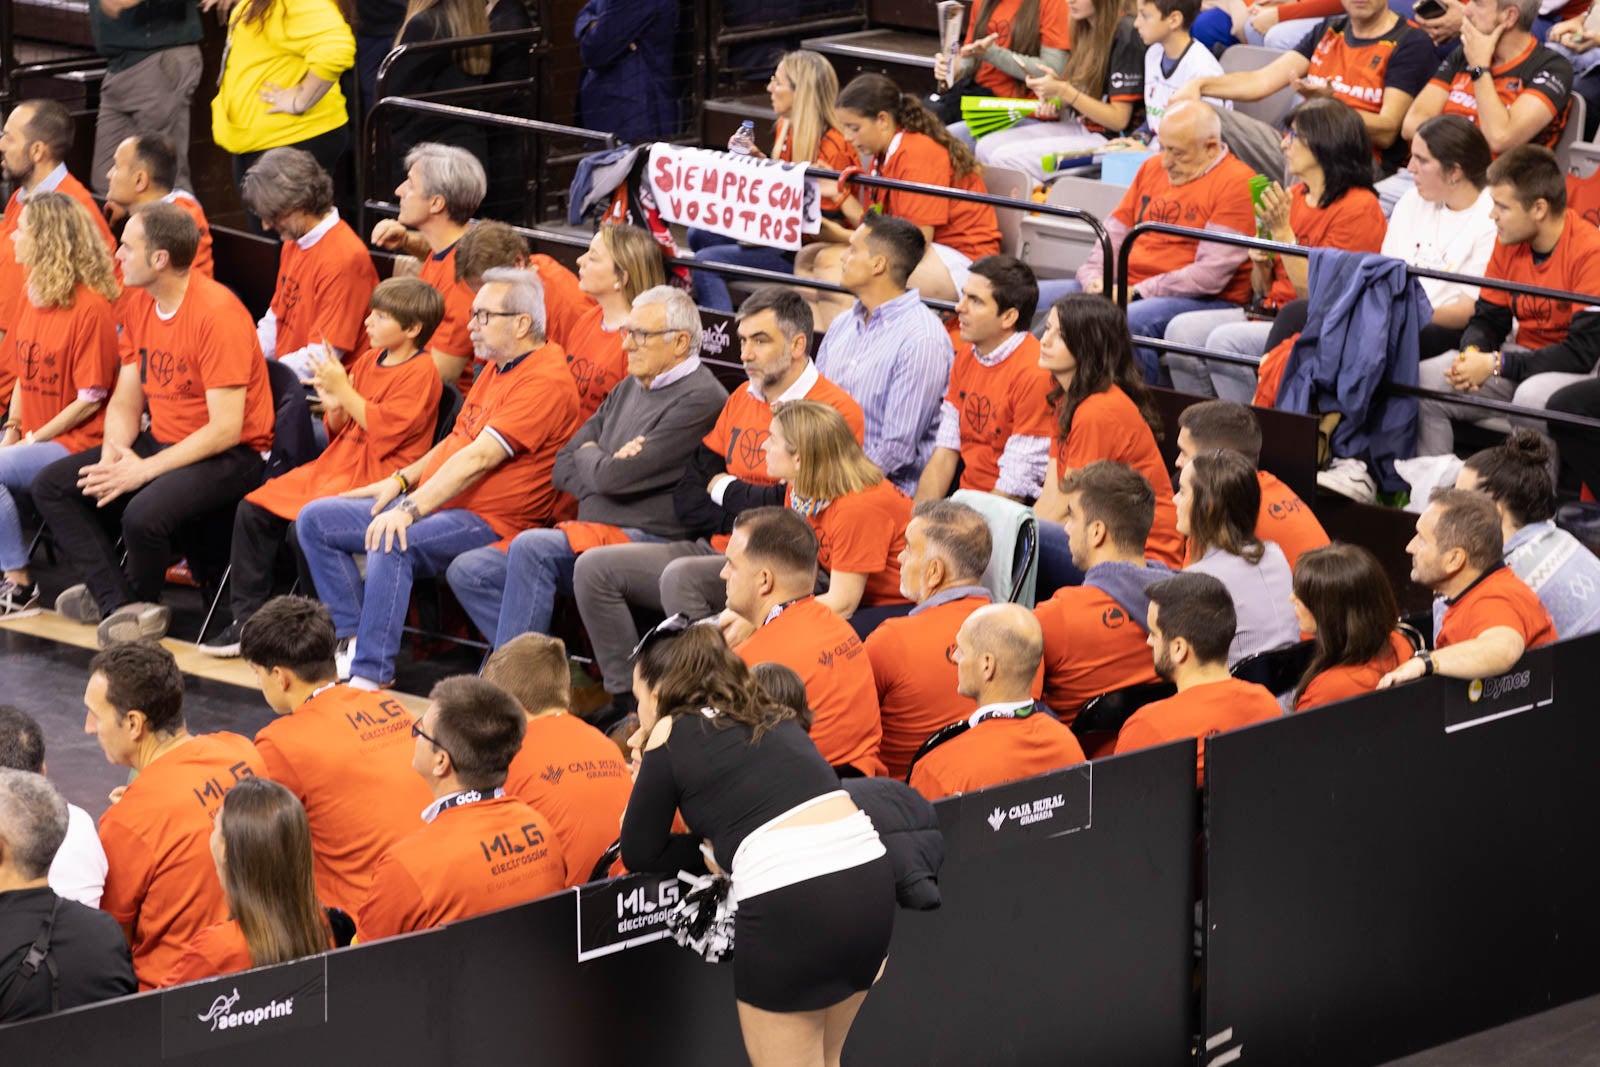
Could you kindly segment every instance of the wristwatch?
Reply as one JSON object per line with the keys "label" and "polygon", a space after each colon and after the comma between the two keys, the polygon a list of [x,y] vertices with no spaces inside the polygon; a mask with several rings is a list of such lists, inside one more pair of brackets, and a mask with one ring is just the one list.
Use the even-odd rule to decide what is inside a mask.
{"label": "wristwatch", "polygon": [[1491,71],[1489,68],[1480,66],[1470,66],[1465,69],[1471,81],[1475,81]]}
{"label": "wristwatch", "polygon": [[1436,669],[1434,661],[1430,650],[1423,648],[1415,652],[1413,658],[1422,662],[1424,670],[1424,676],[1434,675]]}
{"label": "wristwatch", "polygon": [[418,508],[413,499],[407,497],[398,506],[397,510],[408,515],[413,524],[420,520],[421,516]]}

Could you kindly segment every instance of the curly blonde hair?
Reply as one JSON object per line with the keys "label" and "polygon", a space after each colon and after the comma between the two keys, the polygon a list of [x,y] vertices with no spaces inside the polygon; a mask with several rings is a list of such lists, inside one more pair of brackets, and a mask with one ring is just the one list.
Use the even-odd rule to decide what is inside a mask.
{"label": "curly blonde hair", "polygon": [[28,262],[30,299],[39,307],[71,307],[78,284],[87,286],[113,302],[121,293],[104,239],[84,206],[65,194],[51,191],[37,194],[29,199],[22,213],[18,229],[25,230],[32,246]]}

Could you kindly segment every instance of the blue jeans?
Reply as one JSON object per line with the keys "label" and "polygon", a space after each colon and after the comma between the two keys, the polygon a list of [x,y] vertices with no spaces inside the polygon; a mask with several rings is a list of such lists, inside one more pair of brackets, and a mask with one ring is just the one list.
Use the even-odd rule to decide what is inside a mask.
{"label": "blue jeans", "polygon": [[0,449],[0,570],[21,570],[28,564],[27,548],[17,508],[11,494],[16,491],[28,491],[38,473],[46,466],[67,456],[68,450],[53,440],[34,444],[20,444]]}
{"label": "blue jeans", "polygon": [[[563,530],[551,528],[525,530],[512,541],[508,552],[491,545],[463,553],[448,565],[445,577],[457,599],[482,634],[498,648],[524,632],[548,633],[557,595],[573,595],[573,575],[577,559]],[[663,539],[636,529],[624,530],[634,542],[657,542]]]}
{"label": "blue jeans", "polygon": [[[1215,297],[1194,298],[1188,297],[1154,297],[1128,303],[1127,313],[1130,330],[1135,337],[1163,338],[1168,324],[1179,315],[1189,312],[1228,308],[1234,305]],[[1162,364],[1158,350],[1138,345],[1134,350],[1135,360],[1147,384],[1171,387],[1172,381]]]}
{"label": "blue jeans", "polygon": [[[721,235],[691,228],[688,241],[699,261],[768,270],[792,274],[794,269],[794,253],[766,246],[745,247]],[[697,304],[705,308],[731,313],[735,310],[726,278],[714,271],[692,271],[693,291]]]}
{"label": "blue jeans", "polygon": [[438,575],[459,555],[497,540],[495,532],[486,521],[469,511],[449,508],[424,517],[406,530],[407,548],[366,552],[367,571],[364,585],[353,556],[365,551],[365,533],[372,520],[370,500],[333,497],[313,501],[302,510],[296,522],[296,534],[320,598],[330,610],[338,638],[357,637],[357,648],[351,676],[382,684],[391,683],[414,578]]}

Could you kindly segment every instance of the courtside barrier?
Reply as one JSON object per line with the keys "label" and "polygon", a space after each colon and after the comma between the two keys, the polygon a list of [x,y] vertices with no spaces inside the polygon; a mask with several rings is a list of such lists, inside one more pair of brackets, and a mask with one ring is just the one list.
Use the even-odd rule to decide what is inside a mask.
{"label": "courtside barrier", "polygon": [[[898,912],[888,965],[853,1032],[844,1057],[848,1064],[1021,1065],[1069,1061],[1103,1065],[1182,1065],[1191,1045],[1193,838],[1196,815],[1192,748],[1176,744],[943,801],[938,806],[948,852],[941,880],[944,907],[931,913]],[[709,965],[669,941],[653,940],[678,890],[675,878],[633,877],[605,882],[439,929],[166,991],[132,997],[0,1029],[0,1060],[8,1064],[335,1064],[737,1064],[743,1060],[729,965]]]}

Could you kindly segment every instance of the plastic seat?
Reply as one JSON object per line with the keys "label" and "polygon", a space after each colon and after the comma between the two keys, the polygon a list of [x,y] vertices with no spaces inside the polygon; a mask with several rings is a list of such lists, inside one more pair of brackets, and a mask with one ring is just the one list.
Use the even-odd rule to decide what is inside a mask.
{"label": "plastic seat", "polygon": [[1315,646],[1315,641],[1307,640],[1290,645],[1246,656],[1230,668],[1230,674],[1238,679],[1263,685],[1277,697],[1293,691],[1309,665]]}
{"label": "plastic seat", "polygon": [[1080,736],[1093,733],[1118,733],[1129,717],[1145,705],[1176,695],[1176,686],[1169,682],[1139,683],[1103,694],[1088,700],[1079,711],[1072,724],[1073,731]]}

